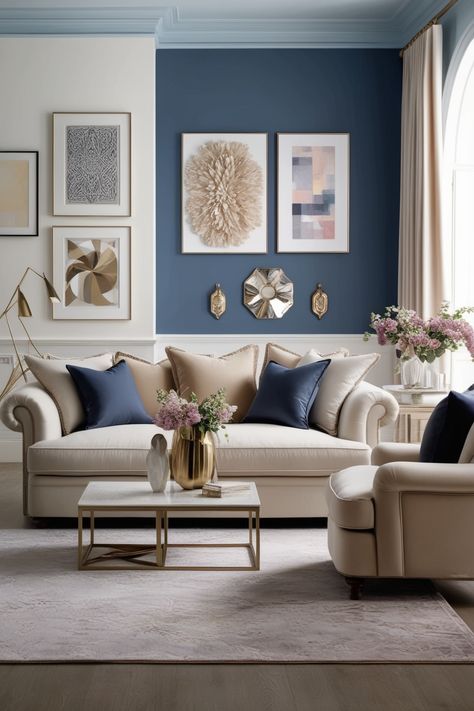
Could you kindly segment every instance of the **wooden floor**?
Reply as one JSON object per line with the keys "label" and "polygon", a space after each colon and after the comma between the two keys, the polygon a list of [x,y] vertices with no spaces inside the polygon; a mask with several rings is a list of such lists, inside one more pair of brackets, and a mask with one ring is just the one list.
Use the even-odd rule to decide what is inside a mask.
{"label": "wooden floor", "polygon": [[[135,664],[46,664],[0,665],[0,711],[150,711],[356,711],[474,711],[474,665],[427,665],[287,664],[223,665]],[[33,525],[21,515],[21,475],[19,465],[0,465],[0,530]],[[474,630],[474,583],[439,583],[439,590]],[[276,624],[284,625],[284,621],[276,619]]]}

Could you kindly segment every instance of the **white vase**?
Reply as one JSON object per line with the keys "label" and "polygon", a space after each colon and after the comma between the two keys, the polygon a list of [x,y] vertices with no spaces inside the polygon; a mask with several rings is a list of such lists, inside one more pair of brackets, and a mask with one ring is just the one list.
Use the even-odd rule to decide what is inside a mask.
{"label": "white vase", "polygon": [[424,387],[424,380],[425,364],[416,355],[406,359],[402,359],[400,363],[400,371],[401,383],[404,388],[419,388]]}
{"label": "white vase", "polygon": [[156,493],[164,491],[169,478],[170,469],[169,464],[169,459],[167,451],[167,443],[164,436],[161,433],[154,435],[151,441],[151,446],[146,459],[148,480],[151,486],[152,490]]}

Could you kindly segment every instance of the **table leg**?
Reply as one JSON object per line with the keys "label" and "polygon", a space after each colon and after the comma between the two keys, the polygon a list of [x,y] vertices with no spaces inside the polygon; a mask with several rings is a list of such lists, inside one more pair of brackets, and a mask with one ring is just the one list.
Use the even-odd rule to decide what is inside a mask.
{"label": "table leg", "polygon": [[251,509],[248,513],[249,521],[248,519],[249,531],[249,545],[253,546],[252,545],[253,541],[253,512]]}
{"label": "table leg", "polygon": [[260,571],[260,512],[258,508],[255,513],[256,513],[256,569]]}
{"label": "table leg", "polygon": [[156,567],[162,567],[163,563],[162,535],[162,512],[157,510],[156,515]]}
{"label": "table leg", "polygon": [[94,511],[90,511],[90,541],[91,547],[94,543],[95,533],[95,522]]}
{"label": "table leg", "polygon": [[78,512],[78,569],[81,569],[83,542],[83,517],[82,512],[80,509]]}

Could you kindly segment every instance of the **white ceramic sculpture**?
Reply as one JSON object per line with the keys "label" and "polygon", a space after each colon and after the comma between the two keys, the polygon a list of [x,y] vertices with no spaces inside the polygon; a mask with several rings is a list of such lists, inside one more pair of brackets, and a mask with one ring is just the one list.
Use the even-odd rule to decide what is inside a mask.
{"label": "white ceramic sculpture", "polygon": [[163,434],[155,434],[151,441],[151,447],[147,455],[146,461],[147,467],[148,479],[154,492],[164,492],[169,476],[170,469],[169,464],[169,460],[167,450],[167,442]]}

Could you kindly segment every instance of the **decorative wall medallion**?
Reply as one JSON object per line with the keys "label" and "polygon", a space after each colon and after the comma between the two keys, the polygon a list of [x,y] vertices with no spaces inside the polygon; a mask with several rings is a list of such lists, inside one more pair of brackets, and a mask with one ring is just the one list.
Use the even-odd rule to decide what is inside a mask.
{"label": "decorative wall medallion", "polygon": [[277,251],[291,253],[333,253],[349,251],[349,134],[288,134],[280,133],[278,137],[278,224]]}
{"label": "decorative wall medallion", "polygon": [[130,195],[131,115],[127,113],[98,113],[94,114],[70,113],[54,113],[53,118],[53,171],[54,204],[53,215],[106,215],[127,216],[131,214]]}
{"label": "decorative wall medallion", "polygon": [[263,253],[267,251],[266,202],[267,167],[267,134],[249,133],[182,133],[182,253]]}
{"label": "decorative wall medallion", "polygon": [[116,227],[53,227],[53,278],[55,287],[60,297],[60,303],[53,304],[53,319],[130,319],[130,227],[118,226]]}
{"label": "decorative wall medallion", "polygon": [[226,309],[226,298],[225,294],[222,290],[218,282],[214,291],[210,297],[210,310],[217,320],[225,313]]}
{"label": "decorative wall medallion", "polygon": [[253,314],[257,319],[267,319],[280,318],[290,309],[293,304],[293,282],[291,282],[281,268],[272,268],[268,269],[260,268],[256,268],[248,278],[244,281],[244,304]]}
{"label": "decorative wall medallion", "polygon": [[328,309],[328,298],[327,293],[323,291],[321,283],[318,283],[315,292],[312,294],[311,305],[313,313],[320,319],[325,315]]}

